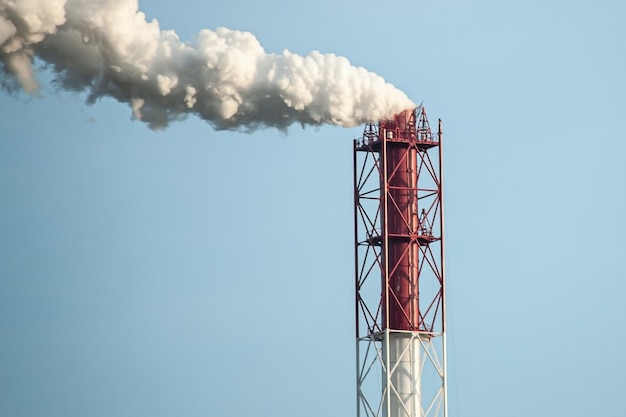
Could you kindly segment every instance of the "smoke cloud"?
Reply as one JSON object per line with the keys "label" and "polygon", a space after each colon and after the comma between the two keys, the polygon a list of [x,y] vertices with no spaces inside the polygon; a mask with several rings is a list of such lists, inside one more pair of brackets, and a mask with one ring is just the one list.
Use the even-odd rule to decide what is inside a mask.
{"label": "smoke cloud", "polygon": [[222,28],[200,31],[194,42],[182,42],[174,31],[162,30],[156,20],[148,21],[139,9],[137,0],[0,0],[0,70],[1,82],[5,88],[20,87],[27,93],[37,92],[38,85],[32,69],[36,57],[54,72],[55,83],[65,90],[86,92],[90,104],[107,95],[129,105],[135,118],[144,122],[154,129],[164,128],[171,122],[194,114],[207,121],[216,129],[251,130],[260,127],[274,127],[284,129],[295,122],[304,125],[333,124],[348,127],[383,119],[415,105],[406,95],[379,76],[360,67],[352,66],[346,58],[314,51],[303,57],[286,51],[281,54],[267,54],[254,34]]}

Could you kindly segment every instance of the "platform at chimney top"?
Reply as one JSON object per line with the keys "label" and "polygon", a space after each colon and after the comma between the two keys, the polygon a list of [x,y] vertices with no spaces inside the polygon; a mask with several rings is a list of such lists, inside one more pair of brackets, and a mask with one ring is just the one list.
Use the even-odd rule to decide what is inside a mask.
{"label": "platform at chimney top", "polygon": [[379,152],[384,142],[390,145],[395,143],[417,148],[424,151],[439,145],[438,136],[431,131],[424,107],[420,106],[419,108],[402,112],[396,115],[391,119],[387,120],[383,120],[377,123],[370,123],[366,124],[363,135],[361,138],[355,140],[355,146],[357,151],[362,151]]}
{"label": "platform at chimney top", "polygon": [[395,133],[397,132],[389,131],[387,130],[383,140],[379,135],[373,136],[364,136],[355,140],[356,142],[356,151],[370,151],[379,152],[383,142],[392,143],[400,143],[409,144],[409,146],[414,146],[418,149],[422,150],[426,150],[439,145],[439,141],[435,140],[435,136],[431,133],[419,135],[419,139],[415,136],[404,137]]}

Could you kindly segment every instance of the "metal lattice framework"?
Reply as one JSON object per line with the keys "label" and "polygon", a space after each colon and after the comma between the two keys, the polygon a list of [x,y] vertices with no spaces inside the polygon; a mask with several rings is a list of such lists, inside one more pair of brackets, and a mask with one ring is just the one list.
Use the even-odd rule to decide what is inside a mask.
{"label": "metal lattice framework", "polygon": [[421,107],[399,114],[394,119],[366,125],[362,138],[354,141],[356,330],[357,348],[357,417],[447,417],[447,400],[444,283],[441,121],[436,136],[431,131],[425,109]]}

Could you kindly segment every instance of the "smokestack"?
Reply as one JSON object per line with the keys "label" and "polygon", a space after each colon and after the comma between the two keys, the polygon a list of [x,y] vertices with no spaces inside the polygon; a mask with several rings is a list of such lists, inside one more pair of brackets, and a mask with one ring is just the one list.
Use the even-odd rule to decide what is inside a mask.
{"label": "smokestack", "polygon": [[391,417],[447,417],[447,391],[445,325],[445,294],[443,232],[442,132],[432,133],[424,107],[403,111],[390,118],[366,125],[362,138],[354,141],[355,249],[355,281],[357,356],[357,415]]}
{"label": "smokestack", "polygon": [[0,73],[3,86],[17,85],[30,94],[39,86],[33,75],[33,61],[37,57],[53,71],[56,84],[65,90],[88,93],[88,102],[92,103],[103,97],[111,97],[130,106],[135,118],[144,122],[154,129],[164,128],[171,122],[194,114],[210,123],[216,129],[251,131],[259,127],[272,127],[283,129],[294,123],[305,125],[331,124],[350,127],[367,122],[389,118],[406,108],[414,107],[413,102],[403,93],[376,74],[350,64],[346,58],[314,51],[304,56],[293,54],[286,50],[280,55],[267,53],[252,33],[220,28],[200,31],[195,42],[182,42],[174,31],[162,31],[157,20],[147,21],[136,0],[0,0]]}

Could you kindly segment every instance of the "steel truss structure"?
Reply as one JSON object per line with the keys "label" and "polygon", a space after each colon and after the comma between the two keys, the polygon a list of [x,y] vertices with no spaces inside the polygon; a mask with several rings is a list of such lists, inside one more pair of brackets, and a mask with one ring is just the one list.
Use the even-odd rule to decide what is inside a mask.
{"label": "steel truss structure", "polygon": [[437,134],[432,134],[424,107],[401,113],[390,120],[366,124],[362,138],[354,141],[356,323],[357,356],[357,417],[447,417],[447,397],[444,275],[441,122]]}

